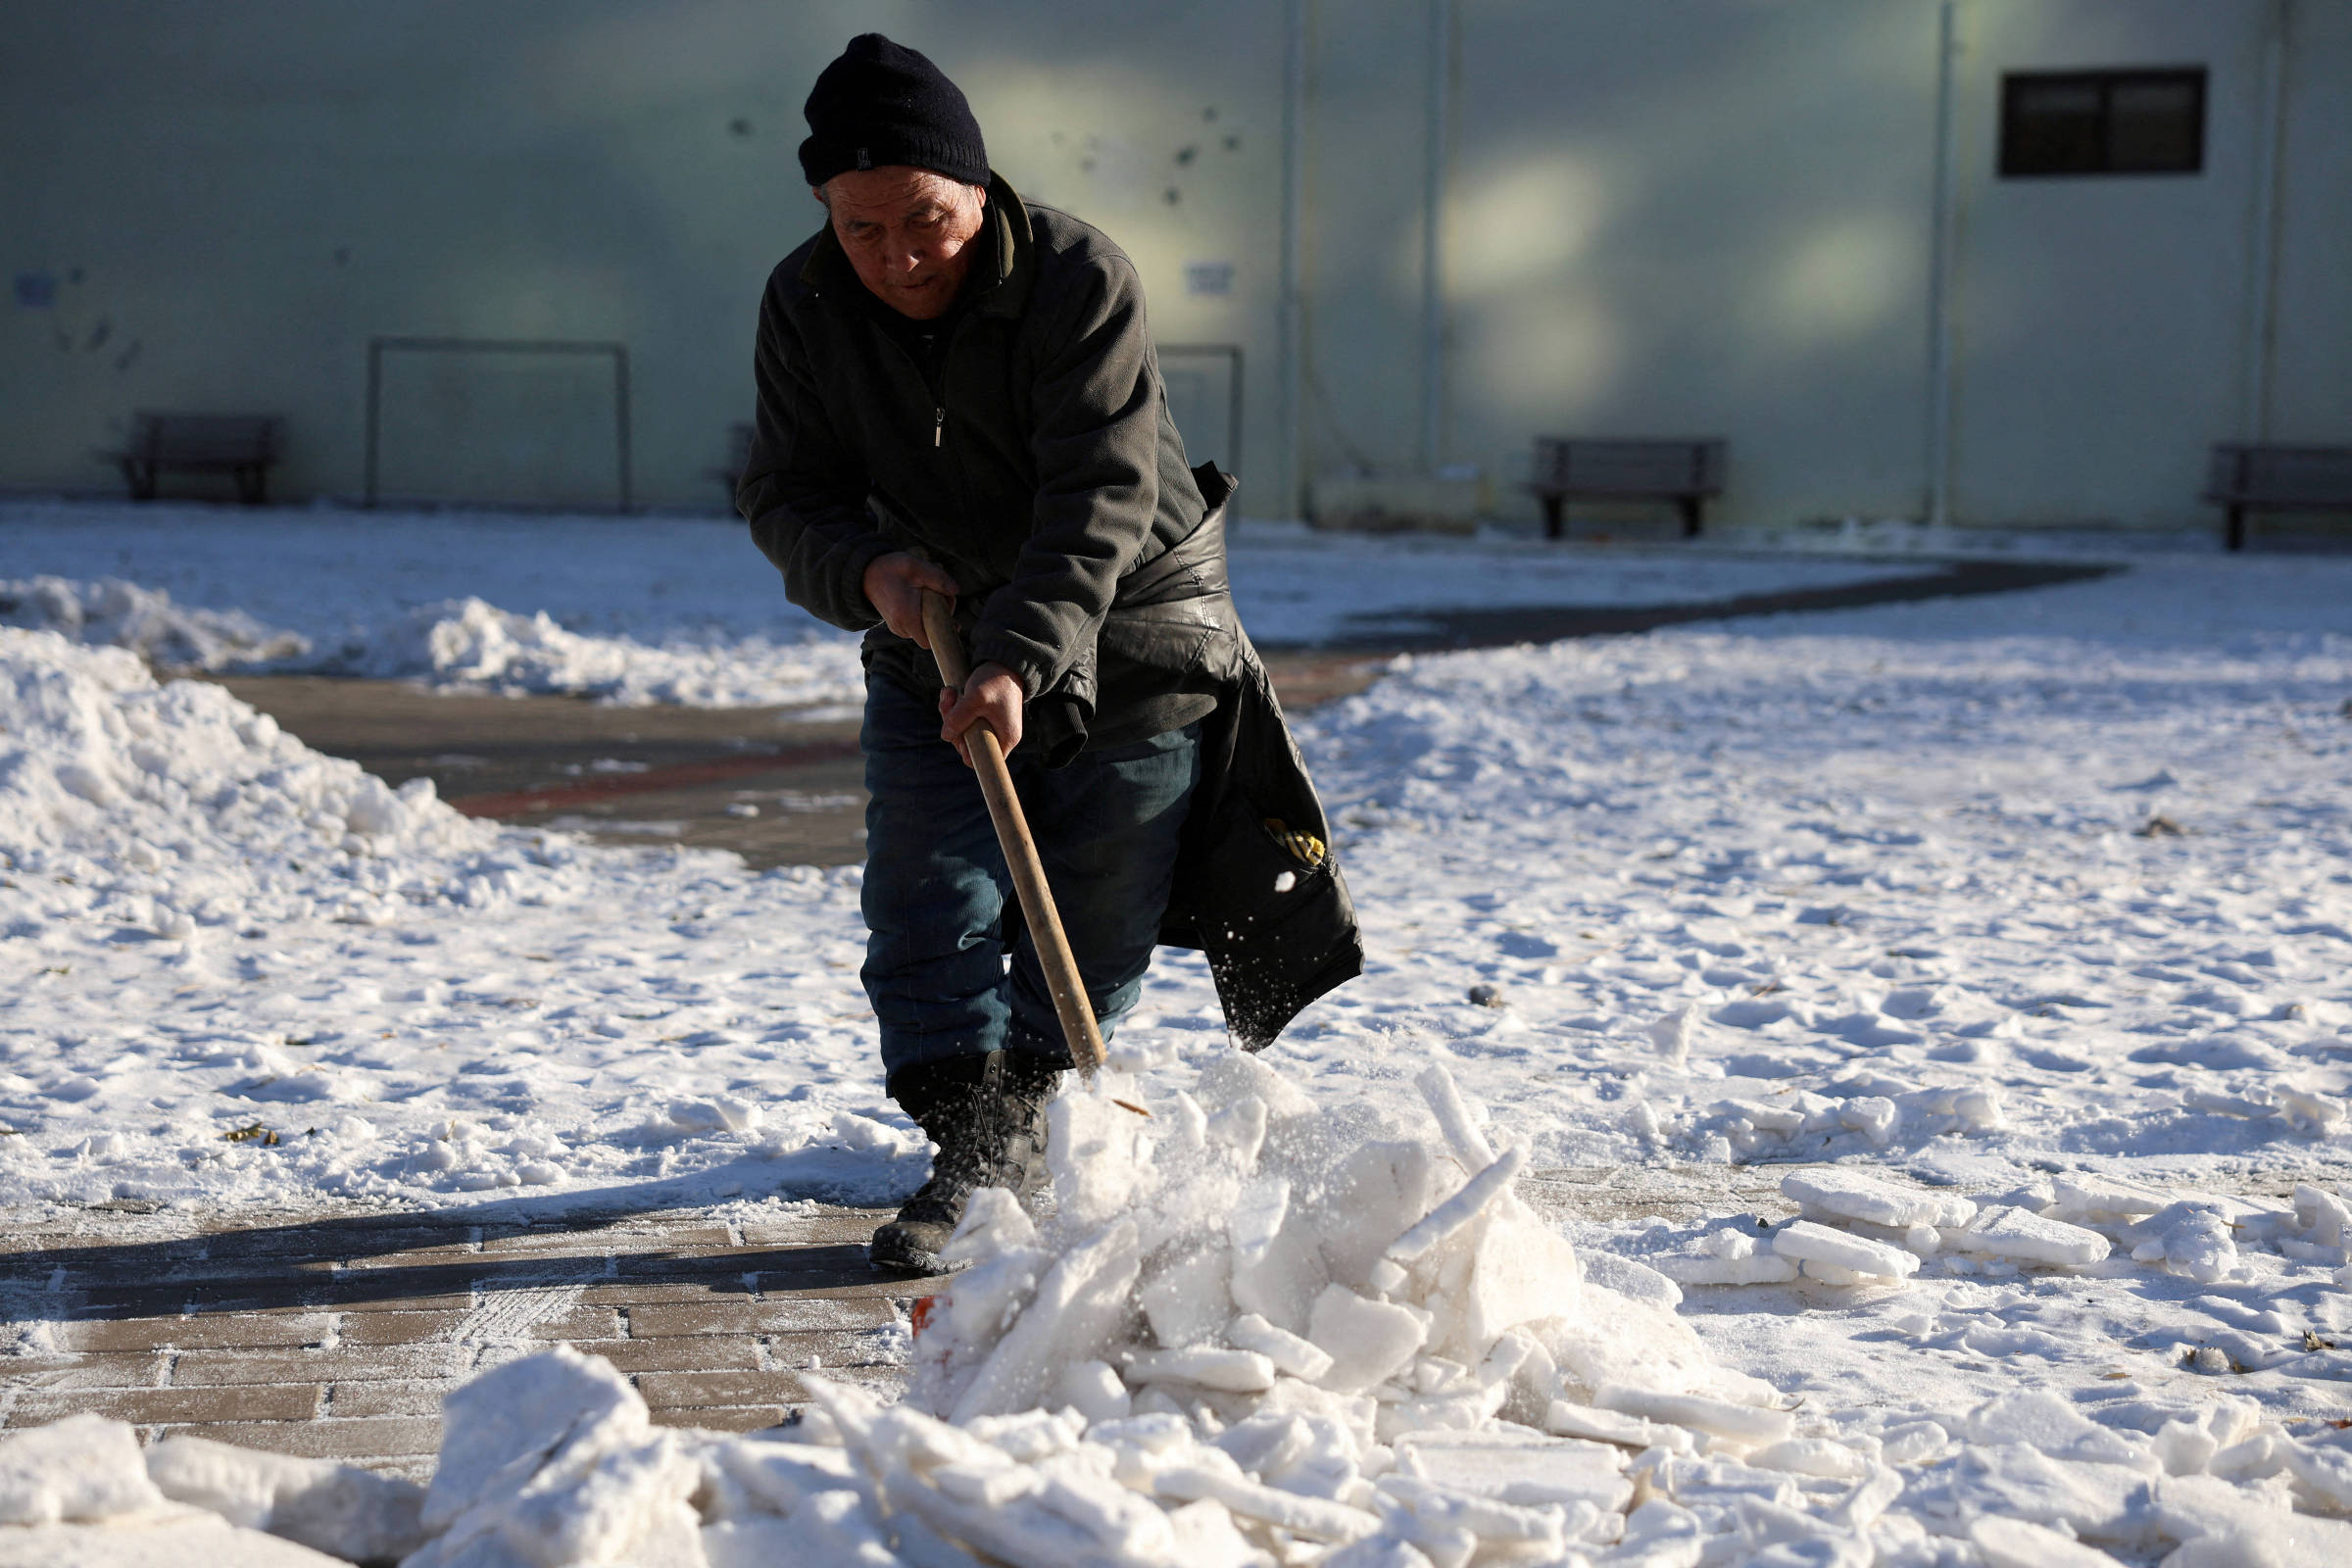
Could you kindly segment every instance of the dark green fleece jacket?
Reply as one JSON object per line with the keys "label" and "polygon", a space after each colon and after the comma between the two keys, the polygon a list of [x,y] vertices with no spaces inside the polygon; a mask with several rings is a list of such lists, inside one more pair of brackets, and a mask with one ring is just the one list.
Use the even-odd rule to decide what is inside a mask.
{"label": "dark green fleece jacket", "polygon": [[986,245],[933,354],[862,287],[828,228],[784,259],[767,282],[756,350],[758,421],[736,503],[794,602],[839,627],[867,630],[868,667],[927,695],[940,681],[928,655],[883,628],[861,586],[867,564],[895,549],[925,552],[962,585],[957,613],[973,662],[997,661],[1018,674],[1029,694],[1023,742],[1057,763],[1087,745],[1141,738],[1202,717],[1200,778],[1189,808],[1160,941],[1203,950],[1234,1036],[1250,1051],[1268,1045],[1303,1006],[1361,970],[1361,938],[1323,809],[1261,663],[1235,614],[1226,574],[1222,509],[1232,482],[1209,466],[1190,471],[1168,412],[1133,265],[1104,235],[1061,212],[1027,205],[1000,178],[990,183]]}

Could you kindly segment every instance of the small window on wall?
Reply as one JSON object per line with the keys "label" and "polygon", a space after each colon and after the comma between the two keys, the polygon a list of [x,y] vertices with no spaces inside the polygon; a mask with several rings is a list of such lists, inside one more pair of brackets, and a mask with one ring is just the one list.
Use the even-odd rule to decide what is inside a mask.
{"label": "small window on wall", "polygon": [[2191,173],[2201,172],[2207,73],[2203,68],[2184,69],[2008,74],[2003,76],[1998,172],[2005,177],[2068,175]]}

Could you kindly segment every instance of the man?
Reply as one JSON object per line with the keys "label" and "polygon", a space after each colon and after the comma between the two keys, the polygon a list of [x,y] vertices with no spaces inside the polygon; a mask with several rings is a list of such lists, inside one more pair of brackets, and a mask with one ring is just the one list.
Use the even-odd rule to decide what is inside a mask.
{"label": "man", "polygon": [[[960,91],[921,54],[866,33],[822,72],[808,100],[801,168],[828,221],[770,275],[756,342],[757,425],[736,504],[794,602],[833,624],[865,631],[868,861],[861,902],[871,936],[862,977],[878,1022],[888,1091],[938,1146],[930,1180],[872,1242],[876,1264],[929,1272],[977,1186],[1031,1192],[1041,1178],[1046,1105],[1070,1059],[963,745],[978,722],[999,735],[1104,1037],[1134,1003],[1155,940],[1205,948],[1234,1032],[1250,1050],[1264,1046],[1301,1006],[1360,970],[1360,945],[1321,810],[1226,590],[1221,510],[1232,482],[1210,466],[1190,469],[1166,407],[1134,266],[1105,236],[1065,214],[1026,203],[989,169],[981,132]],[[961,692],[945,691],[920,616],[924,591],[949,597],[973,668]]]}

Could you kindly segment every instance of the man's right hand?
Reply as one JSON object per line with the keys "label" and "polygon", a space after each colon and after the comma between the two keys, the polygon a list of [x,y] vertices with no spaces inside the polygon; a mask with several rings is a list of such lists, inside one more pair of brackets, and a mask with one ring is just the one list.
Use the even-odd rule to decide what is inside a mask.
{"label": "man's right hand", "polygon": [[928,651],[930,645],[922,614],[920,591],[927,589],[944,595],[952,605],[960,589],[942,568],[909,553],[900,552],[877,557],[863,571],[862,586],[864,594],[891,632]]}

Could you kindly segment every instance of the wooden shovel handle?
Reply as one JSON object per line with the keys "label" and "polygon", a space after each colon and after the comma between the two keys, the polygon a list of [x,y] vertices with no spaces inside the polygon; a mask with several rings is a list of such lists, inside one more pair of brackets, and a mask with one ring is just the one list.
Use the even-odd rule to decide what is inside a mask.
{"label": "wooden shovel handle", "polygon": [[[1105,1048],[1012,782],[998,735],[983,721],[966,732],[966,743],[1072,1057],[1082,1074],[1091,1078],[1103,1062]],[[970,673],[947,599],[928,589],[921,591],[923,619],[932,654],[948,685],[960,692]]]}

